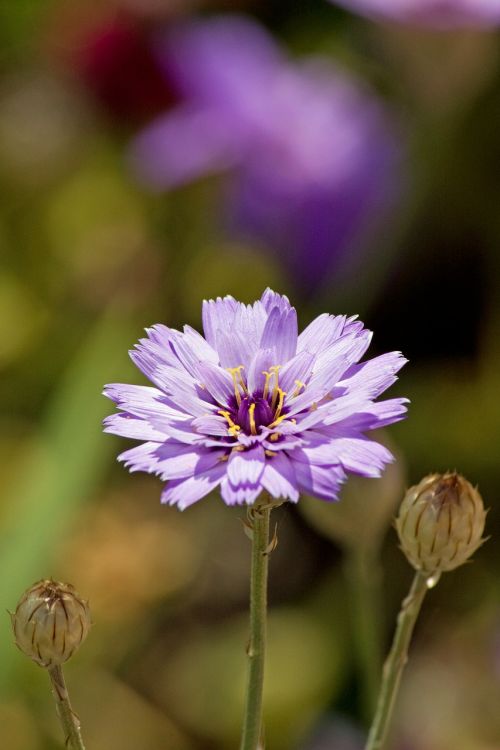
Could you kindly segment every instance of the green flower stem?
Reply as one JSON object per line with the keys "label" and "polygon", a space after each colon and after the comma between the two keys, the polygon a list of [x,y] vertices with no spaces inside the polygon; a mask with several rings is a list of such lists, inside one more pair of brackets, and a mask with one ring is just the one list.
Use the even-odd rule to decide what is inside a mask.
{"label": "green flower stem", "polygon": [[48,670],[57,707],[57,712],[65,735],[66,745],[75,750],[85,750],[80,728],[80,723],[78,718],[71,708],[70,700],[61,666],[55,666]]}
{"label": "green flower stem", "polygon": [[377,552],[353,549],[347,552],[344,567],[351,607],[351,621],[353,629],[353,644],[357,661],[361,687],[360,696],[362,713],[367,723],[373,715],[376,704],[382,667],[382,616],[380,605],[380,582],[381,578]]}
{"label": "green flower stem", "polygon": [[273,545],[269,543],[269,532],[271,505],[263,505],[249,509],[247,527],[252,540],[251,582],[250,591],[250,638],[247,651],[248,659],[248,670],[245,707],[240,750],[259,750],[263,727],[262,718],[262,706],[266,637],[268,558]]}
{"label": "green flower stem", "polygon": [[417,571],[414,577],[409,594],[403,601],[398,618],[396,630],[390,652],[384,665],[381,688],[379,694],[376,712],[365,748],[365,750],[383,750],[390,722],[403,671],[408,658],[408,649],[416,621],[420,611],[423,600],[428,589],[428,577]]}

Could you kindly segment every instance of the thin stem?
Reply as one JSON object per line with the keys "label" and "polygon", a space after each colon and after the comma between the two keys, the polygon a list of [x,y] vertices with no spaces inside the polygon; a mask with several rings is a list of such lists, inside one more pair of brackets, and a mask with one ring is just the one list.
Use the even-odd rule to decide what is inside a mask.
{"label": "thin stem", "polygon": [[360,694],[362,713],[367,723],[373,715],[376,704],[382,666],[382,617],[380,603],[380,570],[376,552],[369,552],[353,549],[347,553],[344,566],[351,603],[351,617],[354,646],[361,685]]}
{"label": "thin stem", "polygon": [[250,596],[250,638],[247,652],[248,658],[248,669],[245,707],[240,750],[259,750],[263,727],[262,720],[262,702],[264,674],[266,635],[268,559],[272,546],[269,545],[269,528],[271,505],[250,508],[247,525],[252,539],[251,577]]}
{"label": "thin stem", "polygon": [[52,685],[53,693],[56,701],[57,711],[65,736],[65,740],[67,745],[75,750],[85,750],[81,734],[79,719],[72,709],[61,665],[52,667],[48,670]]}
{"label": "thin stem", "polygon": [[409,594],[403,601],[398,618],[396,630],[390,652],[384,665],[381,688],[379,694],[376,712],[365,748],[365,750],[383,750],[391,718],[403,671],[408,658],[408,649],[414,628],[423,600],[428,589],[428,577],[417,571],[414,577]]}

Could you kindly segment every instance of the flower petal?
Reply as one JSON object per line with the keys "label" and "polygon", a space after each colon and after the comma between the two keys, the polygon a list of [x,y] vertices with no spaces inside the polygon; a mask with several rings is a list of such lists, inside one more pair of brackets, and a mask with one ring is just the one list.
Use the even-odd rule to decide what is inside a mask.
{"label": "flower petal", "polygon": [[212,348],[217,351],[216,338],[216,334],[218,330],[231,330],[236,312],[238,304],[232,296],[228,295],[223,298],[219,297],[215,300],[203,300],[202,313],[203,329],[205,338]]}
{"label": "flower petal", "polygon": [[252,504],[262,489],[261,480],[265,465],[265,455],[263,449],[260,445],[256,445],[245,451],[233,451],[230,456],[227,467],[227,479],[222,483],[221,494],[224,501],[227,505],[242,504]]}
{"label": "flower petal", "polygon": [[343,469],[339,466],[318,466],[310,464],[305,456],[301,455],[300,451],[294,451],[290,457],[292,461],[299,489],[303,492],[320,498],[329,501],[334,501],[338,499],[338,494],[341,486],[346,477]]}
{"label": "flower petal", "polygon": [[335,342],[343,334],[346,323],[346,316],[343,315],[335,316],[324,313],[319,316],[310,323],[298,337],[297,352],[306,351],[312,354],[317,354]]}
{"label": "flower petal", "polygon": [[345,393],[356,391],[365,395],[371,398],[375,398],[392,385],[397,379],[396,373],[409,361],[399,352],[391,352],[361,363],[352,366],[337,385],[345,389]]}
{"label": "flower petal", "polygon": [[306,383],[310,378],[315,361],[315,356],[306,351],[301,351],[288,361],[279,372],[279,379],[280,387],[287,393],[291,395],[297,386],[297,382]]}
{"label": "flower petal", "polygon": [[271,458],[267,458],[261,480],[262,487],[268,491],[270,495],[276,499],[281,498],[288,499],[293,502],[297,502],[299,498],[299,493],[296,476],[293,465],[289,458],[284,453],[280,452]]}
{"label": "flower petal", "polygon": [[247,381],[247,386],[250,393],[258,391],[262,393],[264,389],[266,379],[265,372],[269,372],[271,367],[276,364],[277,360],[276,350],[273,348],[268,349],[258,349],[251,361],[248,368]]}
{"label": "flower petal", "polygon": [[153,426],[146,420],[126,412],[119,412],[106,417],[103,422],[105,432],[128,438],[144,441],[153,441],[158,442],[165,439],[165,433]]}
{"label": "flower petal", "polygon": [[234,395],[234,386],[232,376],[225,370],[209,362],[205,362],[198,365],[199,376],[204,387],[218,403],[222,408],[226,408],[230,400]]}
{"label": "flower petal", "polygon": [[278,360],[276,364],[284,364],[295,355],[297,346],[298,330],[297,325],[297,316],[294,307],[282,312],[278,307],[273,307],[270,313],[263,331],[260,346],[263,349],[275,348]]}
{"label": "flower petal", "polygon": [[162,504],[176,505],[182,511],[205,496],[219,485],[224,478],[226,469],[224,463],[220,463],[206,472],[195,475],[183,480],[174,480],[170,481],[162,493],[161,500]]}

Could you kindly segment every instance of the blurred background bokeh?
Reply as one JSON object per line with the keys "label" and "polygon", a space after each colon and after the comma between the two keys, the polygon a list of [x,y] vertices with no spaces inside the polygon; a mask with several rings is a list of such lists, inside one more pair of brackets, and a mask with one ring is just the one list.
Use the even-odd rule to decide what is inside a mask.
{"label": "blurred background bokeh", "polygon": [[[275,512],[280,543],[271,558],[270,637],[266,692],[266,735],[272,750],[355,750],[361,747],[382,657],[412,572],[399,551],[391,520],[405,487],[431,471],[458,470],[479,486],[488,507],[488,541],[471,564],[445,576],[428,596],[417,632],[391,738],[394,750],[497,750],[500,746],[500,644],[499,463],[500,413],[500,34],[492,27],[447,30],[368,20],[324,0],[100,0],[18,0],[0,5],[0,337],[1,399],[0,610],[13,609],[23,590],[42,576],[71,581],[91,602],[94,624],[91,636],[65,671],[90,750],[228,750],[237,748],[245,671],[249,546],[240,521],[242,510],[226,508],[215,495],[183,513],[160,506],[157,479],[128,473],[114,461],[127,442],[101,434],[101,420],[113,407],[100,394],[105,382],[145,382],[126,356],[144,327],[156,322],[199,327],[201,298],[228,293],[250,302],[268,285],[291,296],[303,325],[320,312],[358,314],[375,333],[372,353],[401,349],[410,360],[392,394],[411,397],[410,417],[384,436],[399,458],[380,480],[351,480],[335,507],[308,499]],[[48,750],[62,746],[46,674],[15,650],[6,614],[0,621],[0,745],[11,750]]]}

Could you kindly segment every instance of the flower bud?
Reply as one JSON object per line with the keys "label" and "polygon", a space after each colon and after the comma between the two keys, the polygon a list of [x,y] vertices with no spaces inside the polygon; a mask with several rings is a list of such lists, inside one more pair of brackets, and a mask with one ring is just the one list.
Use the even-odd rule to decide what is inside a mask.
{"label": "flower bud", "polygon": [[16,645],[28,656],[42,667],[51,668],[67,661],[85,640],[91,625],[90,611],[87,602],[80,597],[71,584],[66,584],[49,580],[42,580],[32,586],[24,593],[11,617]]}
{"label": "flower bud", "polygon": [[466,479],[456,473],[430,474],[418,484],[408,490],[402,502],[396,523],[396,527],[403,551],[414,568],[432,576],[454,569],[466,562],[484,540],[482,536],[484,529],[486,514],[480,494]]}

